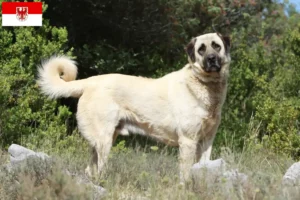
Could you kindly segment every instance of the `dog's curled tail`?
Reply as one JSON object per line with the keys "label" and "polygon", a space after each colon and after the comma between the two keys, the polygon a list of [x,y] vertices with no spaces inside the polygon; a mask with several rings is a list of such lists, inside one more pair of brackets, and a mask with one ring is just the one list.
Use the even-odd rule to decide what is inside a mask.
{"label": "dog's curled tail", "polygon": [[54,56],[45,62],[44,61],[42,65],[38,70],[38,78],[37,82],[41,89],[42,93],[48,96],[53,99],[61,97],[79,97],[82,95],[84,87],[83,80],[75,80],[77,75],[77,69],[75,61],[74,61],[69,58],[65,56]]}

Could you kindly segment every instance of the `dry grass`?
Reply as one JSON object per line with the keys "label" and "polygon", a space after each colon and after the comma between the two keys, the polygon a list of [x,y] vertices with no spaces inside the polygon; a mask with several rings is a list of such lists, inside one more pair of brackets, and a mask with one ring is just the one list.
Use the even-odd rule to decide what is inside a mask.
{"label": "dry grass", "polygon": [[[220,187],[210,188],[193,188],[185,189],[178,185],[178,173],[177,156],[176,151],[173,152],[166,148],[159,149],[148,147],[143,147],[127,148],[122,144],[114,148],[112,152],[106,169],[101,176],[93,180],[94,183],[102,186],[108,190],[105,200],[128,199],[170,199],[174,200],[207,199],[211,200],[218,199],[224,199],[224,191]],[[29,167],[18,170],[14,173],[8,174],[2,169],[0,176],[0,199],[67,199],[92,199],[92,190],[76,184],[75,179],[64,173],[62,173],[62,169],[67,169],[75,176],[84,176],[84,169],[88,160],[88,150],[78,149],[78,152],[61,152],[58,157],[51,155],[55,158],[55,162],[38,164],[34,162],[29,163]],[[225,159],[231,168],[237,168],[242,172],[247,174],[251,182],[251,186],[245,189],[243,197],[239,197],[232,193],[231,199],[298,199],[299,191],[295,190],[290,192],[290,197],[285,194],[280,185],[281,179],[287,168],[294,162],[292,159],[276,155],[264,150],[256,150],[246,149],[242,152],[231,152],[227,148],[222,150],[221,155],[215,155],[215,158],[221,157]],[[2,165],[7,162],[7,157],[2,155],[0,161]]]}

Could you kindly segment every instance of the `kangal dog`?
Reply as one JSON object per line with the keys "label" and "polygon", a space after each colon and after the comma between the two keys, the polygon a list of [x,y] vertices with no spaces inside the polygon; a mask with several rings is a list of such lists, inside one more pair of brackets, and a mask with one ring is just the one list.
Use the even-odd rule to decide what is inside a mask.
{"label": "kangal dog", "polygon": [[185,48],[189,62],[180,70],[171,73],[157,79],[152,79],[127,75],[115,74],[99,75],[76,81],[77,70],[76,63],[67,57],[63,56],[52,57],[39,68],[39,76],[38,83],[43,93],[51,98],[70,97],[79,98],[77,115],[78,127],[83,137],[87,139],[93,149],[92,161],[85,171],[91,176],[95,170],[100,173],[106,162],[113,143],[118,135],[127,135],[132,132],[144,135],[173,146],[179,146],[179,162],[181,183],[186,181],[189,177],[191,167],[196,161],[204,162],[210,159],[212,144],[221,119],[221,110],[226,96],[230,59],[230,39],[218,33],[209,33],[193,38]]}

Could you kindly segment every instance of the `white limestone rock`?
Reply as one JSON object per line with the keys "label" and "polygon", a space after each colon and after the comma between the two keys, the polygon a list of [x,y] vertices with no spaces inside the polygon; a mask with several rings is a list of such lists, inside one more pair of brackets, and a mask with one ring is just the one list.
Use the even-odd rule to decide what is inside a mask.
{"label": "white limestone rock", "polygon": [[283,185],[286,186],[300,186],[300,162],[297,162],[295,163],[288,169],[283,177],[282,182]]}

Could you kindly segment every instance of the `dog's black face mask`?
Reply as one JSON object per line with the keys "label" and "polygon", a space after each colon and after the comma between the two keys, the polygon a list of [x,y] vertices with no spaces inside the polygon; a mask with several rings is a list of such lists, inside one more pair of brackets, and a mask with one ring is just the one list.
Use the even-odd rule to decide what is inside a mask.
{"label": "dog's black face mask", "polygon": [[219,72],[221,69],[222,64],[221,62],[221,58],[217,55],[219,54],[212,53],[207,55],[206,55],[203,60],[203,64],[202,67],[205,72]]}
{"label": "dog's black face mask", "polygon": [[199,55],[203,57],[201,66],[204,71],[208,73],[211,72],[218,72],[221,70],[222,62],[221,58],[220,58],[219,54],[222,48],[221,44],[216,43],[218,42],[213,41],[209,44],[205,45],[206,44],[201,44],[198,50]]}

